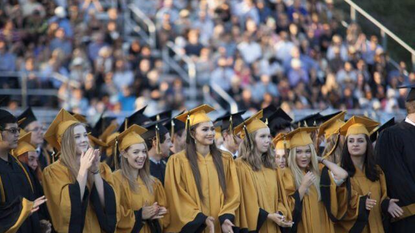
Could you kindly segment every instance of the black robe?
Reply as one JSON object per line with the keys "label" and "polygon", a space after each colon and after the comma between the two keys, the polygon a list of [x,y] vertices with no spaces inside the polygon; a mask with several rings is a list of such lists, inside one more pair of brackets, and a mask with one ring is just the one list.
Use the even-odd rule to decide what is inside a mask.
{"label": "black robe", "polygon": [[150,160],[150,171],[151,175],[155,177],[160,180],[164,187],[164,183],[166,168],[166,164],[164,160],[162,160],[157,164]]}
{"label": "black robe", "polygon": [[[7,226],[12,227],[17,220],[17,218],[22,210],[22,199],[24,198],[30,201],[35,201],[35,193],[30,184],[35,188],[34,184],[34,180],[28,167],[22,163],[21,167],[14,156],[8,155],[8,160],[7,162],[0,158],[0,174],[3,190],[0,190],[0,202],[3,198],[5,202],[0,204],[0,224],[2,227]],[[38,213],[36,212],[27,218],[19,228],[18,233],[34,233],[40,230]],[[30,183],[28,177],[29,175]]]}
{"label": "black robe", "polygon": [[[404,121],[384,130],[377,141],[376,146],[376,154],[378,163],[385,174],[387,186],[388,195],[390,198],[399,199],[398,205],[404,208],[411,205],[414,210],[415,204],[415,126],[412,125]],[[415,215],[410,215],[398,221],[391,222],[391,232],[400,233],[413,232],[415,228]]]}

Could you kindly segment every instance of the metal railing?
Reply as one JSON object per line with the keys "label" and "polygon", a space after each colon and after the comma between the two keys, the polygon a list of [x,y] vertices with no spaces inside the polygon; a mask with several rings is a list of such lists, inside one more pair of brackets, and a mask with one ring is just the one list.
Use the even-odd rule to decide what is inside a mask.
{"label": "metal railing", "polygon": [[[131,24],[131,28],[145,40],[153,50],[154,49],[156,48],[156,27],[153,21],[145,14],[135,5],[131,3],[128,7],[130,13],[130,17],[127,21]],[[146,26],[145,30],[143,30],[143,26]],[[130,21],[133,20],[134,24]],[[141,25],[138,24],[140,23]]]}
{"label": "metal railing", "polygon": [[222,98],[228,103],[230,107],[230,111],[231,113],[235,113],[238,112],[238,106],[235,100],[222,88],[218,85],[214,83],[211,83],[210,85],[214,92],[220,96]]}
{"label": "metal railing", "polygon": [[391,37],[392,39],[404,48],[411,54],[412,68],[415,69],[415,50],[401,39],[382,24],[374,18],[368,13],[351,0],[344,0],[350,7],[350,17],[353,22],[357,22],[357,12],[359,13],[372,23],[377,27],[379,28],[382,39],[382,45],[386,50],[387,48],[387,36]]}

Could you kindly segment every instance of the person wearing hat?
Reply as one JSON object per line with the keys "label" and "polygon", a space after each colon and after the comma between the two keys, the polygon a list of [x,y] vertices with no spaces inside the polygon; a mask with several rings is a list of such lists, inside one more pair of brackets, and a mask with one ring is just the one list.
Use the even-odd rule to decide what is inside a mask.
{"label": "person wearing hat", "polygon": [[170,134],[167,128],[163,124],[169,119],[164,119],[166,120],[156,121],[151,123],[144,126],[147,130],[142,136],[144,139],[148,150],[148,154],[150,162],[150,174],[160,180],[164,186],[166,164],[166,160],[170,154],[170,149],[172,146]]}
{"label": "person wearing hat", "polygon": [[284,228],[288,228],[292,226],[291,217],[285,196],[282,195],[282,183],[281,176],[276,164],[271,144],[271,137],[269,128],[261,119],[263,115],[262,110],[257,113],[236,127],[235,128],[235,134],[241,132],[243,140],[240,146],[239,157],[235,162],[237,169],[237,173],[240,185],[241,195],[241,201],[237,216],[237,226],[241,231],[252,232],[280,232],[280,226]]}
{"label": "person wearing hat", "polygon": [[227,113],[223,116],[217,119],[217,121],[222,121],[221,133],[223,138],[223,144],[218,148],[220,149],[227,152],[231,153],[233,158],[235,159],[238,157],[238,153],[239,145],[241,144],[242,140],[239,135],[235,135],[233,129],[237,126],[243,122],[243,120],[242,115],[247,111],[241,111],[234,114]]}
{"label": "person wearing hat", "polygon": [[17,120],[12,114],[5,110],[0,109],[0,232],[20,232],[25,233],[38,232],[40,228],[39,221],[39,217],[37,212],[42,204],[46,202],[44,195],[36,199],[35,194],[35,190],[33,184],[33,178],[28,168],[24,165],[15,157],[10,154],[11,150],[17,149],[20,130],[18,127]]}
{"label": "person wearing hat", "polygon": [[334,163],[339,163],[341,160],[341,155],[344,142],[344,137],[339,133],[340,127],[344,125],[344,119],[347,111],[342,111],[333,116],[319,126],[318,135],[317,133],[318,145],[321,139],[325,145],[324,149],[322,153],[322,157],[325,158]]}
{"label": "person wearing hat", "polygon": [[166,123],[165,128],[170,129],[170,133],[171,139],[173,145],[170,150],[170,156],[181,151],[185,149],[186,137],[185,123],[176,119],[177,118],[173,118],[173,119]]}
{"label": "person wearing hat", "polygon": [[207,114],[215,109],[207,105],[202,105],[178,116],[177,119],[186,123],[186,129],[187,133],[185,150],[171,156],[167,164],[165,180],[165,187],[169,205],[169,211],[171,218],[170,224],[165,232],[233,232],[232,229],[235,223],[235,213],[239,205],[239,186],[234,161],[232,157],[229,153],[220,151],[216,146],[214,141],[215,131],[212,121]]}
{"label": "person wearing hat", "polygon": [[337,221],[343,217],[347,210],[347,202],[350,191],[344,183],[348,176],[347,172],[337,165],[325,159],[318,157],[312,140],[310,134],[318,129],[314,127],[300,127],[288,134],[286,138],[290,140],[290,151],[288,159],[288,167],[283,170],[283,176],[285,192],[288,197],[288,203],[291,208],[294,224],[293,229],[300,233],[309,232],[316,232],[335,233],[334,221]]}
{"label": "person wearing hat", "polygon": [[114,188],[109,184],[112,179],[109,167],[99,163],[100,159],[99,150],[91,148],[85,126],[69,113],[62,108],[49,127],[44,136],[46,141],[58,151],[61,153],[59,160],[50,165],[44,169],[42,179],[44,192],[48,200],[47,205],[51,218],[53,227],[56,232],[114,232],[116,224],[116,204]]}
{"label": "person wearing hat", "polygon": [[336,226],[336,232],[368,232],[372,232],[381,233],[385,232],[383,220],[389,220],[390,216],[395,217],[400,217],[404,211],[395,203],[399,200],[388,198],[385,177],[380,167],[376,165],[374,152],[372,144],[370,140],[370,132],[374,130],[380,123],[362,117],[354,116],[340,128],[340,133],[346,137],[346,143],[342,153],[341,167],[347,171],[349,175],[353,192],[352,198],[349,202],[349,206],[347,214]]}
{"label": "person wearing hat", "polygon": [[46,148],[45,142],[43,137],[44,131],[41,123],[38,121],[31,108],[29,106],[24,112],[20,114],[17,118],[20,123],[19,125],[23,130],[27,132],[31,132],[31,143],[36,146],[37,155],[40,165],[41,171],[47,166],[51,164],[54,160],[50,152]]}
{"label": "person wearing hat", "polygon": [[[35,192],[35,197],[40,197],[44,196],[43,190],[41,184],[41,180],[42,174],[41,170],[39,166],[37,154],[35,146],[31,144],[31,132],[28,133],[23,130],[19,133],[22,135],[19,139],[18,143],[17,148],[12,150],[11,154],[15,157],[22,163],[29,167],[28,171],[32,174],[33,181],[32,185],[33,185]],[[50,218],[47,209],[46,205],[39,206],[40,210],[38,211],[39,219],[40,219],[39,224],[42,232],[47,232],[52,230],[52,225],[51,227]]]}
{"label": "person wearing hat", "polygon": [[289,140],[286,139],[287,134],[283,133],[279,133],[272,141],[272,142],[274,146],[275,158],[276,166],[282,169],[286,167],[287,167],[287,160],[289,152]]}
{"label": "person wearing hat", "polygon": [[215,144],[217,148],[219,148],[223,145],[224,141],[222,134],[222,122],[217,122],[214,124],[215,130]]}
{"label": "person wearing hat", "polygon": [[108,143],[112,146],[116,146],[121,156],[121,168],[113,173],[114,186],[117,194],[117,203],[119,204],[120,214],[116,232],[135,232],[146,233],[161,232],[169,223],[169,219],[167,215],[167,200],[165,192],[161,182],[150,174],[150,162],[147,147],[145,141],[141,136],[148,130],[137,125],[133,125]]}
{"label": "person wearing hat", "polygon": [[283,110],[279,107],[278,109],[268,116],[267,118],[263,119],[270,129],[272,137],[276,137],[278,134],[283,133],[288,133],[292,130],[291,127],[292,118]]}
{"label": "person wearing hat", "polygon": [[398,205],[404,210],[404,214],[398,218],[394,218],[391,227],[391,231],[395,233],[410,232],[415,228],[415,158],[414,154],[415,148],[415,85],[400,87],[410,89],[405,103],[407,115],[404,121],[400,122],[395,125],[384,130],[378,139],[376,144],[377,160],[386,177],[387,188],[389,197],[399,200]]}

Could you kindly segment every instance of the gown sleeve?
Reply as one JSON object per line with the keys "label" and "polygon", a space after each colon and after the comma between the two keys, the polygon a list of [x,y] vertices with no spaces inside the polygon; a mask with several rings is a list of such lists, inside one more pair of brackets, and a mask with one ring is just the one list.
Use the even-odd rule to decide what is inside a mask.
{"label": "gown sleeve", "polygon": [[330,218],[333,222],[338,222],[343,219],[347,212],[348,206],[349,201],[351,196],[351,185],[349,177],[341,186],[337,186],[336,182],[337,183],[329,170],[326,166],[322,166],[320,170],[321,170],[321,177],[320,184],[321,198],[326,208],[328,214]]}
{"label": "gown sleeve", "polygon": [[[166,194],[162,184],[161,181],[156,178],[154,180],[154,191],[155,199],[159,206],[165,207],[168,210],[168,206]],[[163,218],[162,218],[158,220],[152,220],[151,223],[156,228],[160,229],[160,232],[167,227],[170,223],[170,215],[168,211],[167,213]]]}
{"label": "gown sleeve", "polygon": [[171,221],[169,229],[172,229],[172,231],[189,232],[196,232],[194,233],[202,232],[206,227],[205,223],[207,216],[202,213],[194,199],[187,193],[182,177],[185,168],[181,159],[181,158],[177,156],[181,154],[176,154],[170,158],[167,164],[166,174],[165,181],[165,188],[168,201],[170,207]]}
{"label": "gown sleeve", "polygon": [[295,185],[294,179],[291,171],[289,168],[285,168],[281,173],[282,173],[282,179],[284,182],[282,188],[284,189],[286,198],[287,200],[287,205],[288,209],[291,213],[294,224],[291,229],[291,232],[297,232],[298,225],[302,219],[302,213],[303,209],[302,200],[300,199],[300,195]]}
{"label": "gown sleeve", "polygon": [[381,203],[382,219],[383,225],[385,232],[389,232],[390,226],[391,216],[388,211],[389,203],[390,203],[390,199],[387,195],[387,190],[386,179],[384,174],[380,167],[379,166],[380,173],[380,177],[379,175],[380,180],[381,190],[382,195],[381,196]]}
{"label": "gown sleeve", "polygon": [[258,232],[259,230],[267,219],[268,212],[263,209],[259,207],[258,201],[258,197],[253,180],[248,167],[244,163],[241,159],[236,160],[237,169],[237,173],[239,181],[240,185],[240,205],[239,209],[237,213],[237,226],[241,232]]}
{"label": "gown sleeve", "polygon": [[89,194],[88,188],[85,188],[84,197],[81,200],[81,192],[79,184],[77,181],[73,182],[68,178],[68,171],[65,172],[66,168],[65,168],[57,162],[56,163],[45,168],[43,175],[43,187],[45,195],[47,199],[46,203],[49,211],[54,229],[58,232],[82,232],[84,227],[87,207],[88,204]]}
{"label": "gown sleeve", "polygon": [[234,223],[235,223],[235,214],[240,204],[240,194],[239,183],[235,164],[234,160],[231,155],[224,153],[223,152],[224,170],[225,168],[226,189],[225,202],[223,206],[220,211],[219,216],[221,226],[226,219],[227,219]]}
{"label": "gown sleeve", "polygon": [[107,164],[101,162],[100,167],[100,173],[103,180],[104,192],[105,202],[103,207],[101,203],[98,192],[95,185],[92,187],[90,200],[92,204],[94,210],[97,216],[100,227],[107,233],[115,232],[117,220],[116,196],[114,189],[114,183],[112,175],[111,170]]}
{"label": "gown sleeve", "polygon": [[24,198],[16,198],[14,201],[8,204],[0,204],[0,232],[13,233],[17,232],[26,219],[30,216],[32,207],[33,207],[33,202],[29,201]]}

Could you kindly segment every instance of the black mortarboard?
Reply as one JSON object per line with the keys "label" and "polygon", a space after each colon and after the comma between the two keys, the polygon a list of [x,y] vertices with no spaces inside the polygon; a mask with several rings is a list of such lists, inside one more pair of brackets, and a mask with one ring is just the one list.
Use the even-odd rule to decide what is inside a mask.
{"label": "black mortarboard", "polygon": [[381,132],[387,128],[392,126],[395,125],[395,119],[394,117],[392,118],[383,124],[374,129],[371,133],[370,131],[370,140],[373,142],[375,142],[379,136]]}
{"label": "black mortarboard", "polygon": [[263,117],[260,119],[263,121],[268,125],[269,122],[268,119],[277,109],[274,105],[269,105],[269,106],[263,109]]}
{"label": "black mortarboard", "polygon": [[406,99],[406,102],[409,102],[415,100],[415,84],[408,84],[410,85],[406,85],[398,87],[398,88],[402,89],[400,88],[410,88],[409,92]]}
{"label": "black mortarboard", "polygon": [[92,130],[92,134],[96,137],[100,137],[100,136],[115,119],[116,121],[116,117],[106,116],[108,117],[103,117],[105,110],[101,115],[100,117],[94,126]]}
{"label": "black mortarboard", "polygon": [[322,116],[321,117],[317,119],[317,123],[319,123],[320,124],[325,122],[331,119],[341,113],[343,112],[341,111],[336,111],[338,112],[334,112],[334,113]]}
{"label": "black mortarboard", "polygon": [[123,132],[126,129],[134,124],[141,126],[151,121],[152,120],[145,115],[144,116],[144,112],[147,106],[146,106],[139,110],[138,110],[124,120],[124,122],[120,125],[119,132]]}
{"label": "black mortarboard", "polygon": [[312,114],[305,117],[293,123],[293,125],[295,128],[302,127],[311,127],[318,126],[319,123],[322,123],[318,120],[323,116],[318,112],[313,114]]}
{"label": "black mortarboard", "polygon": [[271,131],[271,135],[272,134],[276,133],[273,131],[277,131],[286,128],[290,126],[293,119],[283,110],[280,108],[278,108],[273,114],[268,117],[268,125]]}
{"label": "black mortarboard", "polygon": [[[226,113],[222,116],[217,119],[215,120],[217,121],[222,121],[221,128],[222,131],[227,130],[233,131],[233,127],[234,128],[244,122],[244,120],[242,116],[246,111],[244,110],[245,111],[240,111],[236,113],[232,114],[228,112]],[[231,124],[232,122],[232,126]]]}
{"label": "black mortarboard", "polygon": [[[186,128],[186,124],[178,119],[173,118],[164,125],[170,132],[171,137],[173,137],[174,134],[183,130]],[[178,114],[179,116],[185,112],[183,111]]]}
{"label": "black mortarboard", "polygon": [[172,110],[166,110],[168,111],[164,111],[157,114],[153,116],[149,117],[152,121],[157,121],[165,119],[171,119],[172,117]]}
{"label": "black mortarboard", "polygon": [[86,116],[81,114],[76,113],[69,111],[67,112],[69,113],[76,118],[79,122],[87,124],[88,122]]}
{"label": "black mortarboard", "polygon": [[35,121],[37,121],[37,119],[34,114],[31,108],[32,107],[29,107],[17,117],[17,119],[20,123],[20,125],[19,126],[24,129],[26,126]]}
{"label": "black mortarboard", "polygon": [[151,139],[155,137],[156,137],[156,152],[157,154],[161,154],[161,150],[160,146],[161,142],[160,137],[170,132],[168,130],[163,124],[165,123],[169,120],[167,119],[163,119],[165,120],[156,121],[149,123],[143,126],[145,129],[149,130],[141,135],[143,139],[148,140],[146,139]]}
{"label": "black mortarboard", "polygon": [[13,123],[17,123],[18,119],[14,116],[9,112],[5,110],[1,109],[0,110],[0,122],[3,124]]}

